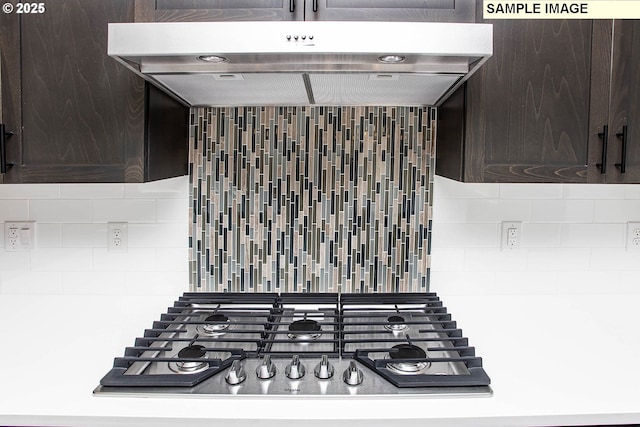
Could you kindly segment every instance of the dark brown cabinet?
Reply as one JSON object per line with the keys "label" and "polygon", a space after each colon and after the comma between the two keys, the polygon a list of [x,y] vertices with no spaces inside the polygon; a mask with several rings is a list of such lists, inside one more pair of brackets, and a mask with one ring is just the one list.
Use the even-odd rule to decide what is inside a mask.
{"label": "dark brown cabinet", "polygon": [[473,22],[475,18],[475,1],[437,0],[305,0],[305,20],[359,21],[403,21],[426,22],[432,21],[439,22]]}
{"label": "dark brown cabinet", "polygon": [[[593,182],[640,182],[640,144],[633,145],[634,135],[640,136],[639,95],[640,27],[637,21],[591,21],[585,20],[555,21],[486,21],[494,24],[494,56],[451,98],[438,109],[438,124],[436,174],[467,182]],[[624,125],[627,133],[625,162],[622,161],[622,132]]]}
{"label": "dark brown cabinet", "polygon": [[376,21],[408,21],[471,22],[475,19],[475,0],[460,1],[452,0],[159,0],[155,1],[139,0],[141,4],[146,4],[148,19],[155,21],[238,21],[293,20]]}
{"label": "dark brown cabinet", "polygon": [[199,21],[267,21],[304,20],[304,0],[136,0],[139,7],[146,10],[146,16],[145,20],[161,22],[182,21],[194,22]]}
{"label": "dark brown cabinet", "polygon": [[515,21],[486,21],[494,24],[494,55],[465,85],[437,111],[439,119],[437,141],[436,173],[461,181],[474,182],[586,182],[589,151],[588,138],[589,132],[592,22],[583,20],[551,21],[536,20]]}
{"label": "dark brown cabinet", "polygon": [[640,20],[617,20],[612,23],[613,27],[613,61],[611,81],[611,94],[608,118],[607,122],[609,135],[607,139],[606,162],[607,166],[604,175],[606,182],[615,183],[640,183],[640,72]]}
{"label": "dark brown cabinet", "polygon": [[[145,85],[144,81],[106,55],[108,22],[133,22],[135,14],[134,2],[121,0],[50,0],[45,3],[45,12],[41,14],[0,14],[2,30],[0,37],[2,76],[2,116],[6,129],[15,133],[6,142],[6,159],[11,165],[4,177],[4,182],[139,182],[187,174],[188,110],[162,93]],[[161,133],[149,128],[149,123],[169,122],[175,125]]]}

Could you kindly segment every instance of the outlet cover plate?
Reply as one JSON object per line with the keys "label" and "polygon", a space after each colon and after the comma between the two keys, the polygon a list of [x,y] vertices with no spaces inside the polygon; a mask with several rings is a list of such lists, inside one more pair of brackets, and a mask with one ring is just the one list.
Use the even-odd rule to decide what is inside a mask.
{"label": "outlet cover plate", "polygon": [[507,251],[516,250],[520,248],[520,244],[522,239],[522,221],[502,221],[501,246],[501,251]]}
{"label": "outlet cover plate", "polygon": [[5,246],[5,251],[30,251],[34,249],[35,245],[35,221],[6,221],[4,226]]}
{"label": "outlet cover plate", "polygon": [[640,222],[627,222],[627,233],[626,250],[629,252],[633,252],[640,253]]}
{"label": "outlet cover plate", "polygon": [[107,225],[107,245],[108,251],[113,252],[128,252],[128,223],[124,222],[109,222]]}

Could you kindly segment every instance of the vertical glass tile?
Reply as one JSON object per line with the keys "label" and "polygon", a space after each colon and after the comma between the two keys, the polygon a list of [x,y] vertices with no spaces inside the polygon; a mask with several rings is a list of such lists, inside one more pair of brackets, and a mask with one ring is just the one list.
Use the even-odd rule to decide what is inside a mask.
{"label": "vertical glass tile", "polygon": [[195,291],[224,292],[425,292],[429,283],[430,210],[434,170],[433,140],[435,110],[428,108],[400,107],[247,107],[243,108],[193,108],[190,114],[190,197],[194,201],[190,209],[189,256],[191,289]]}

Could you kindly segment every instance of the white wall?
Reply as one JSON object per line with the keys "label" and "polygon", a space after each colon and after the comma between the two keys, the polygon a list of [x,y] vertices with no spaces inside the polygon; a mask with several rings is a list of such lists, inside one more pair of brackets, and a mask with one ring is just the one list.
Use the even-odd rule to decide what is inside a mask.
{"label": "white wall", "polygon": [[[0,230],[0,294],[30,293],[67,294],[111,294],[126,295],[155,294],[176,296],[188,290],[188,176],[144,184],[0,184],[0,223],[7,221],[36,221],[36,248],[30,252],[8,252],[4,250],[4,224]],[[109,221],[128,222],[129,245],[127,253],[107,252],[107,225]]]}
{"label": "white wall", "polygon": [[[640,221],[640,185],[522,184],[463,184],[437,176],[434,185],[434,213],[432,255],[431,289],[443,293],[529,293],[640,292],[640,252],[627,252],[625,248],[627,221]],[[522,221],[522,243],[520,249],[510,252],[500,251],[501,221]]]}
{"label": "white wall", "polygon": [[[444,294],[618,292],[640,292],[640,254],[625,251],[626,221],[640,221],[640,185],[463,184],[436,176],[434,200],[431,289]],[[103,294],[160,294],[175,297],[188,289],[188,177],[144,184],[40,184],[0,185],[0,222],[16,220],[36,220],[36,249],[31,252],[6,252],[0,244],[0,293]],[[127,254],[108,252],[106,248],[106,225],[108,221],[129,221],[129,249]],[[523,222],[522,248],[514,252],[500,252],[500,222],[515,219]],[[4,242],[4,227],[0,227],[0,242]]]}

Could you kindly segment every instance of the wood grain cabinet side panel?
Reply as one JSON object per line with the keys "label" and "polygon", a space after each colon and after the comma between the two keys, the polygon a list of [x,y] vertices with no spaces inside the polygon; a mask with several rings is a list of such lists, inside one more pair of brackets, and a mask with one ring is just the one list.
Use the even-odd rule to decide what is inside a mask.
{"label": "wood grain cabinet side panel", "polygon": [[173,98],[151,85],[147,85],[145,101],[146,108],[145,133],[145,181],[150,181],[172,177],[188,175],[188,165],[187,160],[189,156],[189,109],[176,102]]}

